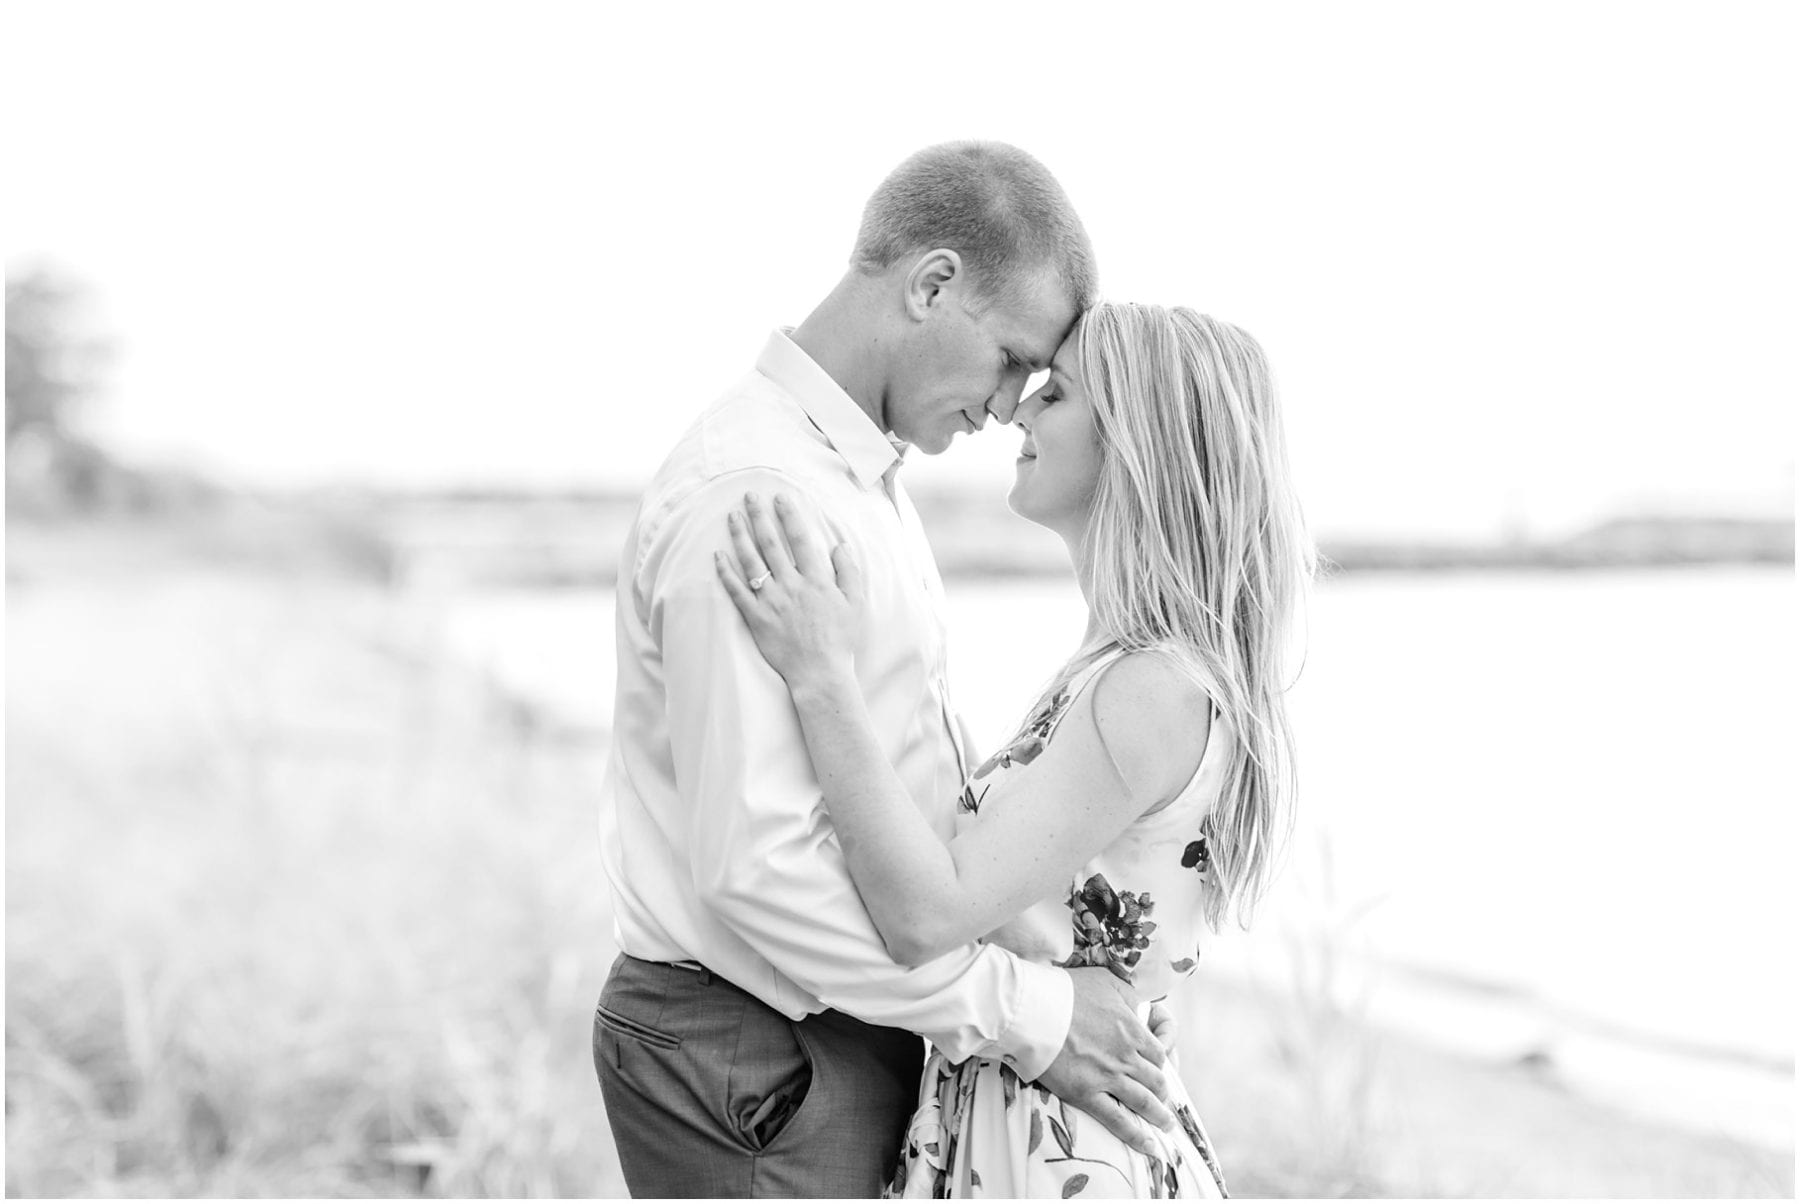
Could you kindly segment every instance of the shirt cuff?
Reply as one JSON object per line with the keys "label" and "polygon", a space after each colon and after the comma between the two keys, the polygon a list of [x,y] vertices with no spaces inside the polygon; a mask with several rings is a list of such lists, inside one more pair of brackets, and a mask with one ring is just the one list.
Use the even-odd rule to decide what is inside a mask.
{"label": "shirt cuff", "polygon": [[1018,960],[1011,1021],[997,1042],[1003,1053],[1003,1061],[1010,1065],[1024,1082],[1033,1082],[1047,1071],[1060,1053],[1071,1026],[1073,1009],[1073,983],[1067,971],[1057,968]]}

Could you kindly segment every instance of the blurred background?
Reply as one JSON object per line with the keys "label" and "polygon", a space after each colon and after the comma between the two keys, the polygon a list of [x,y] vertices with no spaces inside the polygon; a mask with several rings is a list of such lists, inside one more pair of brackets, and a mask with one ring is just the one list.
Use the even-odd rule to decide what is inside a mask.
{"label": "blurred background", "polygon": [[[1223,934],[1183,1011],[1183,1066],[1240,1194],[1320,1196],[1792,1196],[1794,1188],[1794,279],[1795,12],[1787,5],[952,6],[12,3],[6,6],[6,1183],[8,1194],[623,1195],[588,1051],[591,1007],[615,950],[593,829],[611,722],[615,561],[640,488],[697,411],[751,365],[770,327],[800,321],[843,271],[863,199],[905,154],[949,137],[1004,138],[1055,170],[1089,225],[1108,297],[1195,305],[1254,332],[1278,368],[1301,493],[1329,564],[1309,607],[1307,664],[1292,697],[1302,746],[1302,809],[1286,871],[1252,932]],[[987,750],[1079,640],[1083,616],[1060,543],[1005,510],[1018,435],[996,427],[906,468],[951,594],[953,684]]]}

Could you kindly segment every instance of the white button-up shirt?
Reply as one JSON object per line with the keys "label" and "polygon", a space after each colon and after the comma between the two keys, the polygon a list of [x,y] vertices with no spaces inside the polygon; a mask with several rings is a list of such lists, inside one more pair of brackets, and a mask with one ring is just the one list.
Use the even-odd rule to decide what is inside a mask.
{"label": "white button-up shirt", "polygon": [[966,767],[961,728],[947,694],[942,585],[916,512],[896,478],[901,452],[822,368],[782,332],[775,332],[753,371],[710,407],[686,433],[656,473],[627,537],[618,582],[618,668],[613,745],[601,810],[601,839],[621,950],[644,960],[700,962],[793,1019],[830,1007],[872,1023],[922,1033],[954,1060],[976,1055],[1008,1057],[1028,1082],[1049,1067],[1067,1036],[1073,991],[1065,971],[1024,961],[1000,947],[974,943],[911,969],[892,962],[848,875],[786,686],[762,656],[716,575],[713,553],[729,549],[726,516],[748,490],[790,495],[828,543],[850,542],[865,576],[868,597],[854,663],[882,749],[937,832],[949,838]]}

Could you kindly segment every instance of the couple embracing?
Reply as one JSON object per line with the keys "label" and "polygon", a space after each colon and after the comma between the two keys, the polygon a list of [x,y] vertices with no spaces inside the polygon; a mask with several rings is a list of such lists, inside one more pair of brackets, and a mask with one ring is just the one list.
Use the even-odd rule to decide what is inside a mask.
{"label": "couple embracing", "polygon": [[[921,150],[892,172],[867,203],[849,271],[799,327],[772,333],[754,369],[703,413],[657,471],[626,541],[618,584],[616,728],[600,827],[620,949],[595,1013],[594,1058],[627,1184],[637,1197],[1223,1196],[1224,1176],[1167,1050],[1166,1001],[1203,958],[1209,932],[1253,903],[1268,879],[1292,785],[1280,650],[1312,560],[1291,487],[1270,374],[1258,344],[1236,328],[1186,309],[1096,302],[1092,246],[1060,186],[1035,158],[1002,143],[953,143]],[[1023,440],[1010,507],[1066,540],[1090,617],[1077,647],[1001,750],[980,759],[947,693],[942,582],[898,472],[909,446],[934,455],[990,418],[1015,426]],[[1047,368],[1044,387],[1023,397],[1028,377]]]}

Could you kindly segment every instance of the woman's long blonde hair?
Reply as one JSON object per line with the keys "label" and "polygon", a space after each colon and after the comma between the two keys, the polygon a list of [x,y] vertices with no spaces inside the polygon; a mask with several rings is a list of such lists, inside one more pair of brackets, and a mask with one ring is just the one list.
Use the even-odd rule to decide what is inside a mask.
{"label": "woman's long blonde hair", "polygon": [[1189,309],[1107,302],[1088,310],[1075,328],[1079,379],[1093,409],[1104,461],[1086,533],[1091,603],[1102,636],[1079,653],[1050,688],[1051,695],[1106,648],[1157,649],[1173,657],[1209,695],[1237,741],[1220,799],[1202,825],[1218,889],[1208,893],[1206,920],[1217,929],[1231,915],[1245,926],[1269,883],[1279,849],[1291,827],[1295,785],[1293,741],[1285,706],[1287,644],[1316,557],[1290,479],[1285,439],[1271,374],[1260,346],[1242,330]]}

